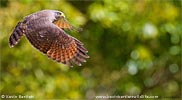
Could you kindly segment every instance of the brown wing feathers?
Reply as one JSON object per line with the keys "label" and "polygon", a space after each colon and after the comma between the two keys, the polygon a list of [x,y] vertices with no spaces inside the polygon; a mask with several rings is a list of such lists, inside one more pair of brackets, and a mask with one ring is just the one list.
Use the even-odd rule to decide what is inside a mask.
{"label": "brown wing feathers", "polygon": [[26,36],[33,46],[45,54],[47,53],[47,52],[50,48],[52,41],[51,42],[49,38],[49,42],[46,38],[41,38],[41,36],[37,33],[31,32],[33,33],[26,33]]}
{"label": "brown wing feathers", "polygon": [[[65,44],[59,45],[62,44],[58,42],[58,41],[52,44],[50,49],[47,53],[48,57],[53,58],[51,59],[58,61],[56,62],[61,62],[70,66],[74,65],[72,64],[74,63],[79,66],[81,66],[82,61],[83,62],[87,62],[86,61],[85,59],[90,57],[85,53],[89,52],[82,46],[84,45],[80,42],[77,42],[79,41],[73,39],[69,44]],[[84,49],[80,49],[80,48],[84,48]],[[81,43],[82,45],[80,45]]]}
{"label": "brown wing feathers", "polygon": [[58,20],[53,22],[54,24],[63,29],[72,29],[74,27],[72,25],[67,22],[64,18],[62,18]]}
{"label": "brown wing feathers", "polygon": [[28,33],[26,33],[26,36],[33,46],[45,54],[47,54],[48,57],[58,62],[61,62],[70,66],[74,66],[72,65],[75,64],[79,66],[81,66],[81,63],[86,61],[85,59],[90,57],[87,54],[88,51],[83,47],[83,43],[82,43],[78,40],[77,39],[66,34],[62,31],[57,37],[48,36],[48,34],[53,34],[61,31],[54,31],[53,29],[51,33],[45,32],[47,31],[42,32],[40,31],[37,33],[35,33],[36,31]]}

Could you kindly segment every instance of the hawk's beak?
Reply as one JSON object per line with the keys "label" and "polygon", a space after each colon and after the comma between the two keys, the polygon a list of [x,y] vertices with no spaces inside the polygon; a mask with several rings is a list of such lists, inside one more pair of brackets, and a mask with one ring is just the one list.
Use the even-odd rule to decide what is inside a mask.
{"label": "hawk's beak", "polygon": [[65,20],[65,16],[66,15],[62,14],[61,13],[60,18],[64,18]]}

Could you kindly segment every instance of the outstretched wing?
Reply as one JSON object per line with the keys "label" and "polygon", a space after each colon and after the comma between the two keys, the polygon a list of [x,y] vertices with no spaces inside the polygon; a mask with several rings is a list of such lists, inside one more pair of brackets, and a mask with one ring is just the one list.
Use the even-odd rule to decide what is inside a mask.
{"label": "outstretched wing", "polygon": [[73,27],[66,19],[62,18],[58,19],[60,20],[55,20],[53,23],[57,25],[59,27],[63,29],[72,29]]}
{"label": "outstretched wing", "polygon": [[26,36],[33,46],[45,54],[49,57],[58,62],[61,62],[70,66],[72,66],[74,63],[78,65],[79,66],[81,66],[81,63],[86,61],[85,59],[90,57],[87,54],[88,51],[83,47],[83,43],[82,43],[78,40],[73,37],[72,37],[68,35],[61,29],[55,25],[51,23],[51,24],[46,27],[45,27],[41,29],[38,28],[33,30],[29,30],[26,35]]}
{"label": "outstretched wing", "polygon": [[81,31],[82,29],[81,28],[77,28],[71,25],[66,19],[62,17],[62,18],[59,19],[54,21],[53,23],[59,27],[59,28],[63,29],[67,29],[72,30],[72,29],[77,31]]}
{"label": "outstretched wing", "polygon": [[81,66],[82,61],[83,62],[86,62],[85,58],[89,58],[89,56],[87,54],[88,51],[84,48],[82,43],[76,39],[62,32],[61,32],[59,37],[58,35],[58,39],[57,37],[55,41],[51,46],[51,47],[47,53],[48,57],[53,58],[51,59],[58,61],[56,62],[61,62],[68,65],[72,66],[73,63],[78,64],[76,65]]}

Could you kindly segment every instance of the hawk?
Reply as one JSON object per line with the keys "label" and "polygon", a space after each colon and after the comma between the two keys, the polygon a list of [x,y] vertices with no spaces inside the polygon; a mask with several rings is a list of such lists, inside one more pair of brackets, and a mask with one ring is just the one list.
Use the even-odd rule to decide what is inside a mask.
{"label": "hawk", "polygon": [[67,29],[71,30],[72,29],[77,29],[74,27],[67,21],[63,12],[55,10],[42,10],[29,15],[25,17],[24,17],[23,21],[20,21],[16,26],[9,39],[9,43],[10,47],[14,47],[19,42],[20,38],[24,35],[29,41],[33,46],[41,52],[45,54],[50,58],[58,62],[71,66],[73,66],[73,64],[80,66],[82,65],[82,62],[86,62],[86,58],[89,58],[88,54],[87,56],[88,51],[79,40],[67,34],[64,30]]}

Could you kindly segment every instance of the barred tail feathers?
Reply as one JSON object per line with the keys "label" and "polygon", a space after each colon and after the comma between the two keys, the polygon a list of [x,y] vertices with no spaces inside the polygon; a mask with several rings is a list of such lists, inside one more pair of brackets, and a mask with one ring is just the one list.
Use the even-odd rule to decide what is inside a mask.
{"label": "barred tail feathers", "polygon": [[9,43],[10,47],[14,47],[17,43],[18,44],[19,41],[21,37],[24,33],[23,24],[22,22],[19,22],[12,33],[9,39]]}

